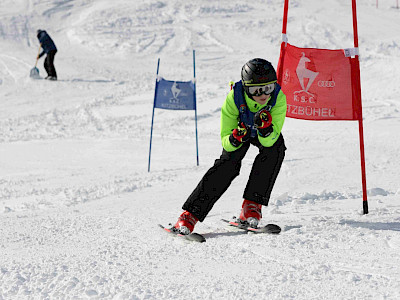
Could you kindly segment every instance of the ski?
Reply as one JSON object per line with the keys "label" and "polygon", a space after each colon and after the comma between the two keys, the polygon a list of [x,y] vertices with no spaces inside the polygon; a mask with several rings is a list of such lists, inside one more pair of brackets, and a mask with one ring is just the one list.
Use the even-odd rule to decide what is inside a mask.
{"label": "ski", "polygon": [[266,226],[254,228],[245,223],[235,222],[236,221],[231,221],[224,219],[222,219],[222,221],[228,223],[229,225],[248,232],[259,233],[278,234],[281,232],[281,228],[278,225],[274,224],[267,224]]}
{"label": "ski", "polygon": [[178,237],[183,238],[189,241],[198,242],[203,243],[201,242],[206,242],[206,240],[204,236],[200,234],[196,233],[193,233],[186,235],[181,234],[181,233],[172,227],[170,228],[168,228],[160,224],[158,224],[160,228],[161,228],[166,232],[173,235]]}

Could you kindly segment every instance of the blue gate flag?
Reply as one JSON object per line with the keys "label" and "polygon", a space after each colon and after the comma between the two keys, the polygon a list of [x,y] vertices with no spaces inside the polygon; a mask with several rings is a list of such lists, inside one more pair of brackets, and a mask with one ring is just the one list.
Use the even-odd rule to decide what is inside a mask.
{"label": "blue gate flag", "polygon": [[195,100],[194,95],[194,83],[191,81],[170,81],[159,77],[157,81],[157,91],[156,91],[154,107],[162,109],[179,110],[195,110],[196,108]]}
{"label": "blue gate flag", "polygon": [[149,151],[148,172],[150,172],[152,142],[155,107],[156,108],[174,110],[195,110],[195,124],[196,146],[197,167],[199,164],[198,141],[197,120],[196,93],[196,83],[195,60],[195,52],[193,49],[193,74],[194,76],[192,81],[168,81],[159,76],[159,71],[160,59],[158,59],[157,68],[157,77],[155,86],[155,90],[151,126]]}

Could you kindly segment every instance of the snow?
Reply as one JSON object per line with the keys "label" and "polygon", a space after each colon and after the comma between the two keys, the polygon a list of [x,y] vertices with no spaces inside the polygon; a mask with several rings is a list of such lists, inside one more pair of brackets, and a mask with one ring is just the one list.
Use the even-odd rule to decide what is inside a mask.
{"label": "snow", "polygon": [[[263,209],[263,224],[276,223],[284,229],[280,235],[257,235],[231,231],[219,220],[239,214],[242,194],[256,151],[251,149],[243,162],[241,174],[217,203],[205,221],[196,225],[196,230],[207,238],[206,244],[190,243],[163,233],[157,225],[175,222],[187,197],[221,152],[219,136],[219,111],[229,89],[229,81],[239,79],[241,66],[252,57],[263,57],[278,65],[284,1],[259,0],[250,2],[221,0],[183,1],[63,0],[1,0],[0,9],[0,299],[375,299],[400,299],[400,253],[399,118],[400,14],[393,1],[381,1],[377,10],[375,1],[358,1],[358,20],[369,214],[363,216],[358,128],[357,122],[317,122],[287,119],[283,131],[288,150],[269,205]],[[291,1],[289,6],[288,41],[295,46],[340,49],[353,47],[351,1]],[[150,130],[157,62],[160,57],[160,75],[169,80],[189,80],[193,78],[192,49],[196,51],[196,67],[200,166],[196,166],[194,111],[155,111],[151,172],[147,172]],[[56,82],[29,79],[29,71],[34,65],[38,49],[36,32],[39,28],[47,30],[59,48],[54,62],[60,79]],[[41,76],[45,74],[42,57],[38,64]]]}

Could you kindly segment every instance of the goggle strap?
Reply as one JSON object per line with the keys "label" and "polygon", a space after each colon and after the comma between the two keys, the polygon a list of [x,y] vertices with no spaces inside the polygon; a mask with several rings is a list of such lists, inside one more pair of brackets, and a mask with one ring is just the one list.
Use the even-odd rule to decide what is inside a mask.
{"label": "goggle strap", "polygon": [[275,83],[277,82],[277,80],[273,80],[275,81],[272,81],[265,83],[249,84],[248,85],[245,81],[245,86],[263,86]]}

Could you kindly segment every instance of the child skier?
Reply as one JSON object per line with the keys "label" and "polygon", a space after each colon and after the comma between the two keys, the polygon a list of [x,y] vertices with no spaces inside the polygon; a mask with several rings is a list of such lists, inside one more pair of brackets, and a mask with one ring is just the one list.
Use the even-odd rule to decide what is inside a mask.
{"label": "child skier", "polygon": [[279,172],[284,158],[286,149],[283,137],[281,133],[286,114],[286,97],[277,82],[276,72],[270,62],[260,58],[256,58],[249,61],[241,68],[241,81],[236,82],[232,90],[227,96],[221,110],[221,138],[223,150],[221,155],[203,177],[182,207],[184,211],[173,228],[186,236],[192,232],[197,221],[203,221],[216,202],[228,188],[235,177],[239,175],[242,161],[251,144],[259,149],[259,153],[256,157],[243,195],[244,199],[239,221],[244,224],[256,228],[262,216],[261,211],[263,205],[267,206],[270,198],[271,192]]}
{"label": "child skier", "polygon": [[38,56],[37,59],[41,58],[46,52],[47,55],[44,62],[44,67],[48,75],[45,79],[52,80],[57,80],[57,74],[54,65],[54,59],[56,52],[57,54],[57,49],[53,41],[46,31],[40,29],[38,30],[37,31],[37,37],[40,43],[43,50]]}

